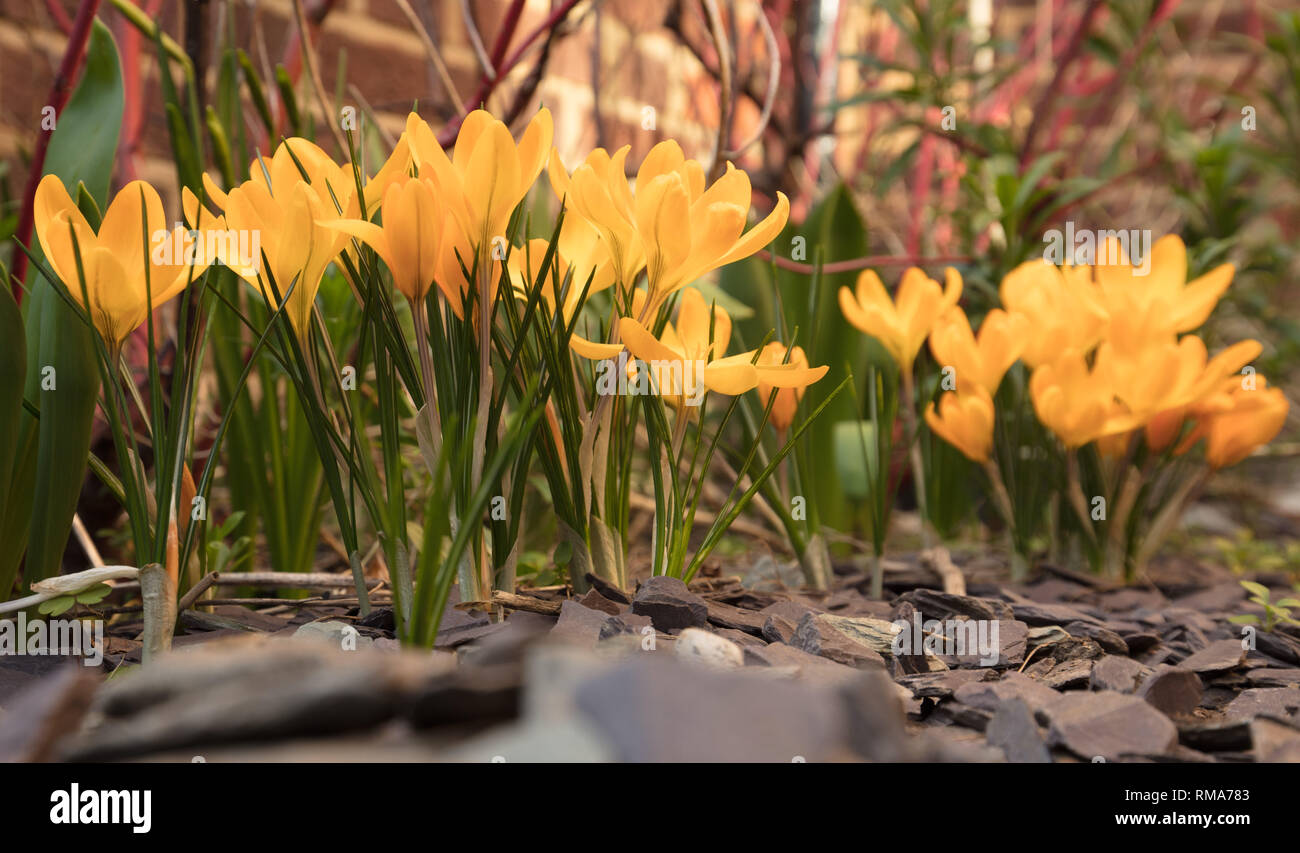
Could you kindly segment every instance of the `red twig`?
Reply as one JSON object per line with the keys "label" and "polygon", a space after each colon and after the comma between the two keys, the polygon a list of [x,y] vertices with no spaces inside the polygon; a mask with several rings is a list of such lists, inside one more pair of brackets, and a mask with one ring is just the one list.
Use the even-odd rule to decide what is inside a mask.
{"label": "red twig", "polygon": [[[821,264],[822,274],[832,274],[869,268],[879,266],[927,266],[941,264],[969,263],[970,257],[962,255],[945,255],[928,257],[911,255],[900,256],[878,255]],[[788,259],[778,255],[772,255],[768,250],[760,250],[755,256],[761,260],[771,261],[780,268],[805,274],[812,274],[817,271],[817,267]]]}
{"label": "red twig", "polygon": [[494,44],[491,55],[492,67],[496,69],[496,76],[491,78],[485,70],[475,93],[463,107],[460,114],[446,125],[438,135],[439,141],[445,148],[454,142],[464,119],[470,112],[484,104],[496,87],[520,61],[527,50],[538,37],[563,21],[571,10],[581,0],[566,0],[559,6],[536,28],[526,36],[517,48],[506,57],[506,51],[517,27],[525,1],[513,0]]}
{"label": "red twig", "polygon": [[67,14],[58,0],[46,0],[46,8],[54,19],[56,24],[65,35],[69,35],[72,31],[73,25],[72,21]]}
{"label": "red twig", "polygon": [[[82,0],[75,19],[67,47],[49,94],[46,105],[53,106],[56,118],[62,111],[70,96],[76,72],[85,54],[93,21],[101,0]],[[43,173],[44,165],[53,128],[45,129],[43,121],[25,189],[21,215],[14,237],[16,241],[30,248],[34,217],[34,196]],[[20,284],[24,279],[27,267],[27,255],[19,251],[14,257],[13,270],[13,293],[15,300],[21,304],[22,290]]]}

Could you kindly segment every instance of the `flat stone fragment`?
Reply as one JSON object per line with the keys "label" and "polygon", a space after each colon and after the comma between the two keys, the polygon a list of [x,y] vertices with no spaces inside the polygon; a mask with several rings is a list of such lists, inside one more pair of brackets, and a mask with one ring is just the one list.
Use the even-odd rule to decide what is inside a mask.
{"label": "flat stone fragment", "polygon": [[602,629],[611,616],[608,612],[592,608],[573,600],[562,601],[559,619],[549,632],[552,638],[584,645],[593,646],[599,640]]}
{"label": "flat stone fragment", "polygon": [[1263,715],[1286,718],[1300,713],[1300,689],[1292,688],[1251,688],[1242,692],[1225,707],[1227,717],[1248,719]]}
{"label": "flat stone fragment", "polygon": [[417,690],[404,703],[403,717],[415,728],[431,728],[439,726],[464,724],[475,725],[514,718],[519,712],[522,667],[510,664],[500,664],[487,667],[454,669]]}
{"label": "flat stone fragment", "polygon": [[789,645],[775,643],[762,647],[746,647],[742,649],[747,668],[775,669],[792,672],[793,677],[800,682],[822,685],[838,685],[857,677],[861,670],[814,655]]}
{"label": "flat stone fragment", "polygon": [[1138,696],[1168,716],[1178,716],[1189,715],[1200,705],[1203,695],[1203,684],[1197,673],[1185,668],[1160,665],[1143,682],[1137,691]]}
{"label": "flat stone fragment", "polygon": [[713,601],[706,601],[708,621],[715,626],[744,631],[758,636],[762,635],[763,627],[767,618],[759,612],[745,609],[721,602]]}
{"label": "flat stone fragment", "polygon": [[985,734],[989,745],[1002,749],[1008,762],[1019,763],[1051,763],[1051,755],[1044,742],[1033,714],[1023,700],[1012,698],[1005,701],[989,721],[985,729]]}
{"label": "flat stone fragment", "polygon": [[989,674],[989,670],[977,669],[955,669],[946,671],[905,676],[898,681],[911,689],[915,698],[920,699],[926,698],[945,699],[952,697],[955,690],[965,684],[983,681]]}
{"label": "flat stone fragment", "polygon": [[718,636],[723,637],[733,642],[742,647],[749,646],[765,646],[769,644],[759,637],[749,633],[733,629],[715,627],[712,632]]}
{"label": "flat stone fragment", "polygon": [[855,753],[865,760],[875,762],[896,762],[924,758],[916,752],[919,745],[909,739],[905,733],[903,706],[899,687],[882,672],[867,672],[844,684],[838,690],[847,718],[848,739]]}
{"label": "flat stone fragment", "polygon": [[1300,642],[1278,632],[1256,632],[1255,639],[1257,650],[1277,660],[1300,666]]}
{"label": "flat stone fragment", "polygon": [[793,622],[777,614],[771,614],[766,617],[761,633],[762,637],[770,643],[782,643],[789,644],[798,626],[798,622]]}
{"label": "flat stone fragment", "polygon": [[211,643],[201,649],[171,652],[129,678],[112,680],[98,693],[96,705],[107,715],[100,725],[82,732],[64,747],[63,758],[81,761],[100,761],[134,757],[167,750],[368,730],[409,710],[413,698],[428,690],[436,691],[452,666],[446,659],[416,652],[342,651],[322,643],[289,638]]}
{"label": "flat stone fragment", "polygon": [[1093,640],[1105,651],[1114,655],[1129,655],[1129,646],[1118,633],[1095,623],[1079,621],[1074,621],[1063,626],[1066,631],[1073,636],[1087,638]]}
{"label": "flat stone fragment", "polygon": [[895,635],[898,633],[898,629],[891,621],[867,617],[848,617],[829,614],[823,614],[818,619],[853,640],[867,646],[881,655],[892,654]]}
{"label": "flat stone fragment", "polygon": [[943,621],[960,618],[990,621],[1012,619],[1012,608],[1006,602],[959,595],[928,589],[916,589],[900,595],[894,607],[901,603],[910,603],[926,620],[933,619]]}
{"label": "flat stone fragment", "polygon": [[1257,718],[1250,722],[1252,746],[1256,761],[1274,763],[1300,763],[1300,728],[1267,718]]}
{"label": "flat stone fragment", "polygon": [[1236,581],[1227,581],[1174,600],[1173,606],[1202,611],[1224,611],[1235,610],[1246,597],[1246,590]]}
{"label": "flat stone fragment", "polygon": [[883,657],[876,651],[842,632],[829,621],[833,617],[809,613],[804,616],[789,643],[793,647],[838,663],[860,669],[874,667],[883,669],[885,664]]}
{"label": "flat stone fragment", "polygon": [[1044,709],[1050,723],[1048,745],[1065,747],[1081,758],[1089,760],[1099,756],[1109,761],[1132,755],[1155,756],[1166,754],[1178,744],[1178,730],[1166,716],[1138,697],[1111,692],[1077,692],[1065,693]]}
{"label": "flat stone fragment", "polygon": [[758,613],[765,618],[760,634],[770,643],[789,643],[805,613],[814,612],[809,607],[787,599],[779,601],[765,607]]}
{"label": "flat stone fragment", "polygon": [[1186,719],[1178,722],[1180,741],[1183,745],[1206,752],[1233,751],[1247,750],[1251,748],[1252,739],[1248,719],[1222,719],[1207,723]]}
{"label": "flat stone fragment", "polygon": [[1093,667],[1094,661],[1082,657],[1060,662],[1040,678],[1042,682],[1051,688],[1058,690],[1064,690],[1089,684]]}
{"label": "flat stone fragment", "polygon": [[1281,687],[1300,688],[1300,668],[1260,668],[1251,670],[1246,673],[1246,678],[1252,687],[1273,688]]}
{"label": "flat stone fragment", "polygon": [[1095,690],[1107,690],[1123,693],[1135,693],[1140,682],[1152,671],[1141,663],[1130,658],[1113,654],[1107,655],[1096,661],[1091,673],[1091,687]]}
{"label": "flat stone fragment", "polygon": [[615,616],[619,615],[628,607],[605,597],[598,589],[592,588],[579,601],[583,606]]}
{"label": "flat stone fragment", "polygon": [[992,713],[996,712],[1007,699],[1020,698],[1034,713],[1038,713],[1061,696],[1057,691],[1019,672],[1011,671],[1006,673],[999,679],[961,685],[954,692],[952,697],[960,703]]}
{"label": "flat stone fragment", "polygon": [[679,579],[662,575],[648,578],[641,586],[632,600],[632,613],[650,618],[655,628],[661,631],[673,631],[691,627],[704,628],[708,623],[708,608],[704,599],[688,590],[685,584]]}
{"label": "flat stone fragment", "polygon": [[1011,603],[1014,618],[1031,626],[1062,625],[1078,621],[1085,622],[1098,622],[1095,618],[1081,611],[1067,605],[1053,604],[1043,604],[1027,601]]}
{"label": "flat stone fragment", "polygon": [[1202,674],[1227,671],[1242,665],[1247,653],[1239,639],[1227,639],[1214,642],[1179,663],[1180,667]]}

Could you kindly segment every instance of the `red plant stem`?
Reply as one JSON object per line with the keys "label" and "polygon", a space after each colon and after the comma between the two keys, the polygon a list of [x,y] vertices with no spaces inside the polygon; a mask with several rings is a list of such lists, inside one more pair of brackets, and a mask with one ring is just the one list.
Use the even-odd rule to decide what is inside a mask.
{"label": "red plant stem", "polygon": [[[966,255],[944,255],[928,257],[913,255],[896,256],[886,255],[877,255],[821,264],[822,274],[830,274],[858,270],[878,266],[899,266],[903,265],[924,266],[928,265],[966,263],[971,259]],[[772,262],[780,268],[805,274],[812,274],[817,271],[817,267],[788,259],[761,249],[755,256],[760,260]]]}
{"label": "red plant stem", "polygon": [[[920,252],[922,217],[930,196],[935,150],[935,136],[926,133],[921,139],[919,151],[913,174],[914,185],[912,189],[911,210],[911,220],[907,242],[908,253],[914,255]],[[924,118],[928,122],[929,116]]]}
{"label": "red plant stem", "polygon": [[47,9],[54,19],[56,24],[65,35],[69,35],[72,31],[73,25],[72,21],[67,14],[58,0],[46,0],[46,5]]}
{"label": "red plant stem", "polygon": [[470,112],[484,104],[496,87],[520,61],[527,50],[539,36],[562,21],[580,0],[566,0],[559,6],[536,28],[526,36],[517,48],[507,58],[505,53],[516,29],[526,0],[514,0],[508,10],[492,50],[491,61],[496,73],[494,78],[485,71],[474,95],[464,104],[460,114],[446,125],[438,135],[438,142],[446,148],[455,141],[461,125]]}
{"label": "red plant stem", "polygon": [[[47,99],[47,105],[53,106],[56,118],[62,111],[70,96],[75,75],[86,51],[92,24],[101,0],[82,0],[72,30],[64,55]],[[29,248],[34,224],[34,196],[43,173],[44,165],[53,128],[47,130],[42,126],[38,140],[24,193],[23,206],[14,240]],[[27,270],[27,255],[19,251],[14,258],[12,275],[14,279],[12,290],[15,301],[21,304],[22,292],[21,284]]]}
{"label": "red plant stem", "polygon": [[1033,109],[1031,121],[1026,133],[1021,152],[1020,163],[1022,170],[1028,164],[1033,152],[1033,144],[1040,128],[1047,117],[1048,105],[1057,93],[1067,70],[1081,51],[1094,19],[1104,6],[1103,0],[1092,0],[1082,15],[1069,44],[1058,63],[1053,77],[1048,86],[1041,94]]}

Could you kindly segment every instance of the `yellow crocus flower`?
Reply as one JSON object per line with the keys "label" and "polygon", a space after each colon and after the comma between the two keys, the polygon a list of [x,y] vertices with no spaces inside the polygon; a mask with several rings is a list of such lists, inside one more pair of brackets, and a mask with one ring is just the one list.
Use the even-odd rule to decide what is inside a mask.
{"label": "yellow crocus flower", "polygon": [[891,355],[905,377],[910,377],[914,360],[939,317],[957,304],[962,291],[962,281],[959,273],[950,266],[945,272],[945,284],[942,288],[919,268],[913,267],[905,271],[899,285],[896,300],[892,300],[876,273],[865,269],[859,276],[854,292],[845,286],[839,290],[839,303],[846,320],[861,331],[877,339]]}
{"label": "yellow crocus flower", "polygon": [[223,194],[205,173],[204,184],[208,196],[223,212],[224,224],[230,231],[259,234],[261,251],[271,267],[264,270],[258,258],[253,269],[235,270],[259,289],[269,306],[280,307],[270,284],[272,279],[280,296],[289,295],[285,311],[295,331],[301,338],[309,327],[315,297],[326,269],[347,245],[349,236],[326,225],[341,218],[357,218],[361,212],[350,167],[335,164],[323,150],[308,140],[292,137],[281,143],[270,160],[255,161],[250,168],[251,178]]}
{"label": "yellow crocus flower", "polygon": [[[71,295],[83,307],[110,350],[116,353],[125,339],[147,319],[151,305],[154,311],[185,289],[189,281],[201,274],[208,263],[192,263],[183,252],[189,238],[183,227],[167,232],[163,206],[157,191],[145,181],[131,181],[110,201],[97,233],[86,220],[58,177],[48,174],[40,181],[33,201],[34,229],[49,264]],[[78,253],[84,281],[78,270]]]}
{"label": "yellow crocus flower", "polygon": [[930,335],[929,343],[932,354],[940,365],[952,368],[958,391],[964,391],[970,382],[982,387],[990,395],[995,395],[1005,373],[1018,358],[1023,350],[1028,332],[1028,320],[1022,315],[1008,313],[998,308],[988,312],[982,322],[977,336],[972,330],[965,312],[959,307],[953,307],[939,319]]}
{"label": "yellow crocus flower", "polygon": [[755,364],[755,351],[728,357],[723,356],[730,341],[731,319],[724,309],[715,306],[712,310],[696,288],[688,288],[683,291],[676,324],[668,323],[658,339],[638,321],[630,317],[620,318],[620,331],[630,353],[649,365],[652,378],[666,402],[680,406],[684,398],[699,399],[706,389],[729,395],[737,395],[756,388],[761,380],[776,388],[802,387],[821,378],[826,373],[827,367],[807,368],[794,364]]}
{"label": "yellow crocus flower", "polygon": [[388,267],[393,277],[394,286],[415,306],[420,306],[434,281],[443,258],[442,247],[448,219],[439,202],[438,188],[432,179],[408,177],[404,180],[390,182],[381,204],[382,226],[368,221],[345,219],[328,219],[318,224],[326,228],[361,240],[374,249]]}
{"label": "yellow crocus flower", "polygon": [[[567,222],[557,242],[552,268],[543,279],[541,285],[543,299],[552,310],[558,310],[564,321],[571,321],[584,288],[591,294],[609,288],[613,283],[613,271],[607,261],[603,261],[580,239],[566,238]],[[515,290],[526,298],[537,281],[550,243],[544,239],[536,238],[529,241],[526,247],[513,249],[507,261],[507,269]],[[558,306],[554,285],[557,276],[561,287],[565,287],[565,278],[571,273],[571,278],[564,292],[564,303]]]}
{"label": "yellow crocus flower", "polygon": [[1092,279],[1091,267],[1071,266],[1059,268],[1041,259],[1022,263],[1005,276],[1000,287],[1000,299],[1005,310],[1026,319],[1026,335],[1020,358],[1031,368],[1051,362],[1067,351],[1089,351],[1097,344],[1105,333],[1108,316]]}
{"label": "yellow crocus flower", "polygon": [[1264,377],[1256,375],[1250,385],[1237,376],[1227,380],[1218,394],[1201,406],[1196,416],[1196,426],[1176,452],[1183,453],[1202,438],[1206,438],[1206,459],[1212,470],[1234,465],[1248,457],[1255,450],[1273,439],[1285,424],[1290,405],[1281,389],[1267,387]]}
{"label": "yellow crocus flower", "polygon": [[[790,348],[780,342],[770,342],[761,351],[756,365],[759,371],[759,381],[757,391],[760,402],[765,406],[772,392],[777,391],[770,414],[770,421],[778,433],[784,433],[792,423],[806,386],[822,378],[828,370],[827,365],[811,369],[804,350],[798,346]],[[790,376],[808,380],[798,385],[789,384],[779,387],[772,384],[766,368],[788,365],[797,368]]]}
{"label": "yellow crocus flower", "polygon": [[1102,437],[1133,430],[1141,421],[1126,414],[1117,402],[1106,371],[1090,369],[1083,352],[1067,351],[1055,361],[1035,368],[1030,380],[1030,392],[1035,411],[1040,422],[1055,434],[1067,448],[1074,449]]}
{"label": "yellow crocus flower", "polygon": [[[566,187],[556,186],[557,192],[564,192],[574,210],[600,231],[607,244],[622,286],[628,287],[640,266],[645,265],[649,295],[648,310],[652,314],[669,296],[710,271],[750,256],[771,241],[785,225],[789,214],[789,200],[779,192],[774,211],[746,233],[745,228],[753,195],[748,175],[728,162],[725,174],[707,188],[704,170],[699,162],[685,157],[676,141],[667,140],[652,147],[638,171],[633,194],[622,169],[628,149],[621,149],[612,157],[596,151],[574,171]],[[553,185],[562,183],[562,168],[551,169]]]}
{"label": "yellow crocus flower", "polygon": [[1099,250],[1098,259],[1106,262],[1095,265],[1094,274],[1098,289],[1110,316],[1116,320],[1137,316],[1148,318],[1165,332],[1178,333],[1192,330],[1202,325],[1232,281],[1235,266],[1227,262],[1198,278],[1188,282],[1186,248],[1178,235],[1165,235],[1151,247],[1150,267],[1145,275],[1132,265],[1117,240],[1110,238]]}
{"label": "yellow crocus flower", "polygon": [[945,392],[936,404],[932,402],[925,411],[925,419],[933,432],[955,447],[971,460],[978,463],[986,463],[989,459],[992,447],[994,423],[994,406],[991,396],[981,385],[974,385],[969,389],[958,392]]}
{"label": "yellow crocus flower", "polygon": [[1259,355],[1263,349],[1257,341],[1247,340],[1234,344],[1210,359],[1203,341],[1195,335],[1188,335],[1176,341],[1171,336],[1161,340],[1148,341],[1143,345],[1121,341],[1106,341],[1097,348],[1094,371],[1106,374],[1106,381],[1115,396],[1140,423],[1145,423],[1163,412],[1184,408],[1211,393],[1229,376]]}
{"label": "yellow crocus flower", "polygon": [[493,264],[506,256],[508,220],[542,171],[552,144],[553,128],[550,112],[543,107],[531,120],[517,146],[505,124],[483,109],[470,112],[461,127],[450,159],[427,123],[415,113],[408,114],[405,132],[411,163],[422,178],[432,178],[439,191],[439,201],[456,227],[448,229],[443,238],[438,282],[457,316],[463,316],[462,299],[468,287],[464,271],[473,265],[476,253],[483,267],[489,302],[495,299],[497,281]]}

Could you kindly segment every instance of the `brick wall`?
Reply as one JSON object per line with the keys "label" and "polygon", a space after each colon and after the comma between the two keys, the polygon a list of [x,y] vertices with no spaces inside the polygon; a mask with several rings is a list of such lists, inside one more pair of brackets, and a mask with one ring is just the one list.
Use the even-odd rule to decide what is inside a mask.
{"label": "brick wall", "polygon": [[[717,105],[700,63],[661,26],[672,4],[669,0],[609,0],[597,15],[584,3],[569,16],[573,32],[556,42],[535,98],[553,111],[561,154],[570,165],[600,140],[609,147],[632,144],[634,161],[656,141],[670,135],[679,139],[690,153],[703,157],[711,152]],[[343,102],[372,109],[379,123],[393,136],[399,133],[412,102],[436,128],[458,110],[434,70],[422,41],[395,0],[334,0],[315,40],[322,82],[331,104],[341,67],[349,85]],[[0,159],[9,165],[9,193],[17,194],[27,170],[44,101],[63,52],[66,37],[44,0],[0,0]],[[155,181],[167,195],[175,195],[175,181],[152,44],[131,35],[133,29],[105,2],[100,14],[125,52],[135,39],[144,112],[138,142],[129,161],[119,163],[119,180],[134,175]],[[287,59],[296,33],[292,0],[259,0],[255,3],[212,1],[206,4],[209,34],[232,25],[236,43],[249,53],[260,71]],[[434,40],[462,97],[471,97],[482,73],[466,32],[460,0],[410,0]],[[489,51],[509,0],[471,0],[469,5]],[[184,14],[204,7],[194,1],[154,0],[161,25],[179,42],[184,43]],[[548,0],[527,0],[513,44],[517,44],[551,13]],[[533,54],[497,89],[487,106],[500,113],[532,67]],[[593,108],[592,47],[600,39],[600,133]],[[305,73],[297,86],[299,106],[321,116]],[[77,0],[56,0],[69,19],[75,15]],[[738,116],[751,122],[756,110],[749,104]],[[214,80],[216,56],[209,58],[208,81]],[[304,0],[308,15],[321,4],[318,0]],[[318,139],[328,146],[326,133],[318,129]],[[686,25],[698,27],[694,13]],[[136,0],[144,8],[152,0]]]}

